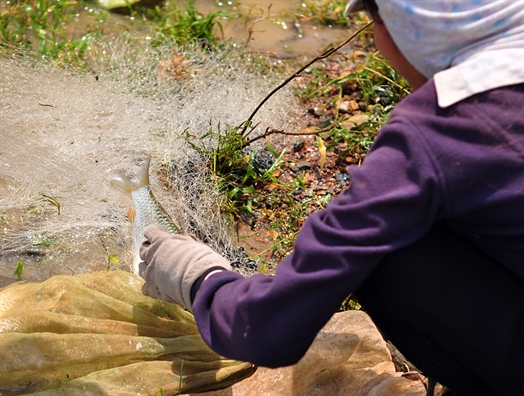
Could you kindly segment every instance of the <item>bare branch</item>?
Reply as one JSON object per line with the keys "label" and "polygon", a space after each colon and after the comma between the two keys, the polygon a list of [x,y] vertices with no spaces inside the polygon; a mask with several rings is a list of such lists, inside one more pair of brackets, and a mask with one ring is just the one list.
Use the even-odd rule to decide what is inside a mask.
{"label": "bare branch", "polygon": [[320,130],[305,132],[289,132],[277,129],[273,129],[268,127],[264,133],[246,141],[245,146],[247,147],[252,143],[256,141],[274,134],[278,134],[292,136],[303,136],[318,135],[322,133],[327,132],[336,127],[336,123],[326,128]]}
{"label": "bare branch", "polygon": [[289,77],[282,83],[271,91],[260,103],[249,117],[244,123],[244,127],[242,128],[241,135],[244,136],[246,132],[247,128],[256,114],[269,98],[295,78],[299,76],[304,70],[319,60],[326,58],[344,46],[352,40],[363,31],[367,28],[372,25],[373,21],[360,29],[346,40],[338,46],[329,48],[321,54],[316,57],[294,73]]}

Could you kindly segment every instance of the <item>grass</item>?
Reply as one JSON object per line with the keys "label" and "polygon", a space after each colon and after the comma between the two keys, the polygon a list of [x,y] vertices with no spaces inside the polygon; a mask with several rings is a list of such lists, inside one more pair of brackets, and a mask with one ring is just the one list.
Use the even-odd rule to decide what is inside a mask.
{"label": "grass", "polygon": [[311,21],[328,26],[332,26],[347,27],[352,23],[351,20],[346,17],[344,12],[348,2],[347,0],[303,0],[296,11],[296,15],[301,17],[306,20]]}
{"label": "grass", "polygon": [[15,48],[34,51],[57,65],[73,65],[85,68],[89,66],[89,57],[100,55],[95,53],[97,41],[116,32],[126,34],[133,26],[148,30],[151,35],[151,45],[155,46],[170,42],[182,44],[198,42],[205,47],[211,47],[219,44],[221,38],[216,33],[222,29],[220,20],[224,18],[234,18],[235,14],[225,11],[220,11],[205,15],[196,9],[193,0],[185,2],[172,2],[163,7],[156,6],[150,9],[137,7],[128,9],[129,14],[126,18],[130,24],[125,24],[108,11],[96,8],[90,3],[82,0],[74,1],[48,0],[26,0],[18,1],[0,0],[0,48]]}
{"label": "grass", "polygon": [[17,276],[17,280],[20,281],[22,280],[22,274],[24,266],[24,261],[23,259],[19,261],[18,260],[17,265],[13,275],[15,275]]}
{"label": "grass", "polygon": [[[1,10],[0,19],[0,47],[11,47],[32,50],[61,64],[70,64],[85,67],[84,55],[89,48],[92,42],[103,34],[103,25],[109,16],[107,12],[86,7],[81,11],[81,3],[74,1],[42,0],[27,0],[25,1],[1,1],[0,6]],[[76,36],[73,27],[79,11],[83,13],[89,22],[81,36]]]}
{"label": "grass", "polygon": [[[199,42],[204,46],[213,46],[218,44],[223,37],[223,29],[220,20],[224,18],[234,18],[235,14],[222,10],[205,15],[197,10],[194,5],[195,1],[191,0],[182,8],[178,2],[167,3],[164,7],[155,6],[155,8],[145,11],[145,15],[153,32],[151,42],[153,46],[161,44],[172,38],[179,44],[186,44],[195,42]],[[216,36],[217,28],[222,36]]]}
{"label": "grass", "polygon": [[208,132],[200,137],[191,134],[189,130],[183,131],[183,136],[201,157],[207,159],[209,167],[215,179],[215,183],[227,198],[222,209],[226,213],[232,216],[236,219],[246,213],[252,214],[253,203],[266,186],[279,181],[272,175],[280,165],[284,152],[278,154],[271,145],[267,145],[269,164],[261,165],[256,153],[249,150],[249,133],[242,133],[244,125],[234,127],[230,126],[223,128],[219,125],[215,129],[211,123]]}

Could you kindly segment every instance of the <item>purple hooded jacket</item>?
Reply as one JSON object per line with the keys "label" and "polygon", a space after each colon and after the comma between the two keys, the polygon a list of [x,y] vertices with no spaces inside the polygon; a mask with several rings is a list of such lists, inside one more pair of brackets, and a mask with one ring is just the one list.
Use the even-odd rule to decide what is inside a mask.
{"label": "purple hooded jacket", "polygon": [[[468,239],[524,281],[524,85],[504,87],[475,95],[445,109],[439,108],[433,81],[429,80],[426,84],[404,99],[393,111],[389,123],[382,128],[362,167],[350,166],[351,187],[330,202],[327,208],[311,215],[296,239],[294,251],[278,265],[274,278],[259,274],[246,279],[235,273],[226,271],[214,274],[202,283],[193,303],[193,311],[203,339],[219,354],[263,366],[274,367],[294,364],[303,356],[319,331],[340,306],[341,302],[358,287],[386,254],[417,241],[437,223]],[[424,256],[419,264],[424,265]]]}

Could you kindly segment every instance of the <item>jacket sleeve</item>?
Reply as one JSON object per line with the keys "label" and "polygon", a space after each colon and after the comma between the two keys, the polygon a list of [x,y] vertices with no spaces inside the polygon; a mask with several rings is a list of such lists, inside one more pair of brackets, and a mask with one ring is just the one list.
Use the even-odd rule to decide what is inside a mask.
{"label": "jacket sleeve", "polygon": [[293,252],[278,264],[274,278],[258,274],[246,279],[234,273],[226,272],[215,274],[205,281],[196,295],[193,308],[200,332],[209,346],[221,355],[267,367],[278,367],[296,363],[306,352],[318,332],[339,308],[342,301],[357,288],[384,256],[396,249],[410,244],[424,235],[438,219],[443,199],[434,160],[412,124],[401,120],[391,122],[383,128],[361,167],[350,167],[351,186],[328,204],[327,208],[311,215],[305,223],[296,240]]}

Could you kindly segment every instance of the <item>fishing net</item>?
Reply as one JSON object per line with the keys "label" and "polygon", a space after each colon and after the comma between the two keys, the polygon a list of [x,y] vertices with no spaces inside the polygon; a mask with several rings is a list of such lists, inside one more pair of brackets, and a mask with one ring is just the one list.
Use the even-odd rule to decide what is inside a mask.
{"label": "fishing net", "polygon": [[142,278],[123,271],[102,271],[71,276],[55,276],[42,283],[15,283],[0,290],[0,395],[24,394],[53,395],[101,395],[105,394],[136,395],[161,394],[165,396],[224,388],[254,373],[252,364],[225,359],[212,352],[200,337],[192,315],[178,306],[145,296],[141,292]]}
{"label": "fishing net", "polygon": [[[87,72],[50,66],[19,53],[0,50],[0,179],[0,287],[12,281],[17,262],[24,261],[23,280],[42,281],[56,274],[75,274],[112,267],[117,256],[120,269],[129,270],[132,259],[132,227],[126,215],[133,202],[109,185],[107,173],[114,172],[134,176],[146,158],[151,155],[151,190],[165,209],[188,232],[199,235],[216,250],[233,260],[237,258],[227,222],[219,212],[223,195],[216,188],[204,159],[197,156],[183,136],[184,131],[200,140],[213,128],[235,126],[246,120],[259,103],[282,78],[269,69],[260,73],[246,68],[247,53],[218,50],[212,53],[196,47],[129,45],[122,37],[93,43],[106,58],[92,60]],[[284,130],[289,123],[293,99],[290,91],[282,90],[262,108],[254,122],[261,122],[259,130],[263,132],[267,126]]]}

